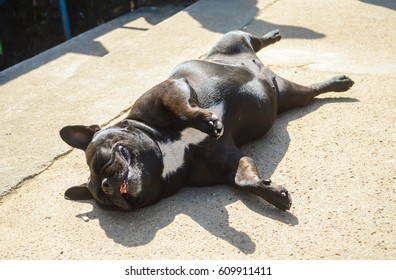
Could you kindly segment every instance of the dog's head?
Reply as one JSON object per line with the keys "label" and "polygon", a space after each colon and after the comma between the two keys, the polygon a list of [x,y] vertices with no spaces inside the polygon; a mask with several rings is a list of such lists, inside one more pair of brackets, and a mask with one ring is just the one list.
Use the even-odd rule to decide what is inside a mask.
{"label": "dog's head", "polygon": [[98,125],[88,126],[66,126],[60,132],[60,136],[65,142],[71,146],[85,151],[87,163],[90,170],[90,177],[88,183],[88,189],[92,195],[100,204],[109,205],[114,205],[124,210],[128,210],[142,207],[153,203],[160,199],[163,190],[160,182],[161,174],[163,167],[161,151],[155,141],[148,134],[149,127],[145,132],[144,125],[136,125],[136,122],[129,120],[125,120],[111,127],[102,130]]}

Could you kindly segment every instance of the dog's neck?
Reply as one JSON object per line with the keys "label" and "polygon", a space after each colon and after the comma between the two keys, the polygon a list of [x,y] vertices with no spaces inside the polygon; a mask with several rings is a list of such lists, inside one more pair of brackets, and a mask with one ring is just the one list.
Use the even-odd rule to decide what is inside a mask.
{"label": "dog's neck", "polygon": [[157,140],[157,139],[161,138],[161,133],[155,129],[147,125],[143,122],[134,120],[126,119],[125,119],[122,121],[128,123],[128,126],[132,126],[138,129],[147,135],[156,142]]}

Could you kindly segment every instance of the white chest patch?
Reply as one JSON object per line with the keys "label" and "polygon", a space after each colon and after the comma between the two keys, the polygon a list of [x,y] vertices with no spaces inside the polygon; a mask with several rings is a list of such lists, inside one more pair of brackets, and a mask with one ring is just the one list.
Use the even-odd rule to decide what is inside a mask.
{"label": "white chest patch", "polygon": [[[163,142],[159,142],[158,144],[160,148],[163,155],[163,162],[164,168],[162,174],[162,178],[165,178],[175,172],[183,166],[185,161],[185,153],[188,149],[190,145],[197,145],[204,141],[209,136],[205,133],[193,128],[187,128],[182,131],[180,139],[175,141]],[[220,104],[208,109],[217,115],[221,121],[224,112],[224,108],[223,104]]]}
{"label": "white chest patch", "polygon": [[172,142],[158,143],[163,155],[163,162],[164,168],[162,174],[162,178],[165,178],[169,175],[175,172],[184,165],[184,156],[186,151],[190,145],[196,145],[204,141],[206,137],[210,137],[208,135],[200,131],[193,128],[188,128],[183,131],[180,139]]}

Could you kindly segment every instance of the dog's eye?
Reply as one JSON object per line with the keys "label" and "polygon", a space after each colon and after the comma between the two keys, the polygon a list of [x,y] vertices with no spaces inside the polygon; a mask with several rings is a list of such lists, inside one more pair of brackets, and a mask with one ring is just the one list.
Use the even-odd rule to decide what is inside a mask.
{"label": "dog's eye", "polygon": [[120,146],[119,149],[124,158],[129,162],[131,158],[130,154],[128,150],[125,146]]}

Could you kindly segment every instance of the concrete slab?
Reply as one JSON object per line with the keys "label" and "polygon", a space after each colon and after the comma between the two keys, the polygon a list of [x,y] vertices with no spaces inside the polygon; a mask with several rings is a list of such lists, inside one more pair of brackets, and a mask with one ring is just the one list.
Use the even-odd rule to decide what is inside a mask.
{"label": "concrete slab", "polygon": [[[215,1],[203,0],[138,37],[136,47],[111,53],[92,68],[87,67],[75,73],[76,85],[70,85],[72,78],[58,85],[58,91],[71,92],[70,96],[59,94],[61,102],[50,108],[70,108],[67,112],[58,114],[57,124],[50,127],[53,133],[37,139],[60,147],[57,151],[68,151],[56,141],[56,127],[64,122],[105,123],[128,107],[150,84],[164,79],[172,67],[182,60],[200,57],[227,26],[231,29],[242,28],[259,34],[278,26],[285,35],[282,41],[259,53],[260,57],[278,73],[297,82],[312,83],[340,73],[350,75],[356,82],[355,86],[345,94],[328,94],[320,97],[309,106],[281,115],[268,135],[244,147],[244,151],[256,160],[263,175],[287,186],[293,197],[293,206],[290,212],[281,212],[259,199],[224,186],[209,187],[200,189],[185,189],[153,206],[130,213],[109,212],[100,209],[92,202],[80,203],[63,200],[63,192],[68,187],[83,183],[88,175],[82,152],[74,151],[58,158],[38,176],[23,182],[20,187],[0,202],[0,259],[393,259],[396,255],[395,231],[396,179],[396,130],[394,125],[396,120],[395,73],[396,56],[393,48],[395,41],[396,5],[387,1],[280,0],[268,2],[262,6],[255,1]],[[153,42],[161,42],[161,58],[146,57],[137,50],[147,50],[151,55],[160,52]],[[69,113],[74,104],[80,113],[93,107],[100,113],[78,115]],[[109,93],[119,99],[106,104]],[[42,76],[35,87],[42,86],[47,80]],[[239,18],[243,7],[246,17]],[[105,78],[101,73],[110,73]]]}

